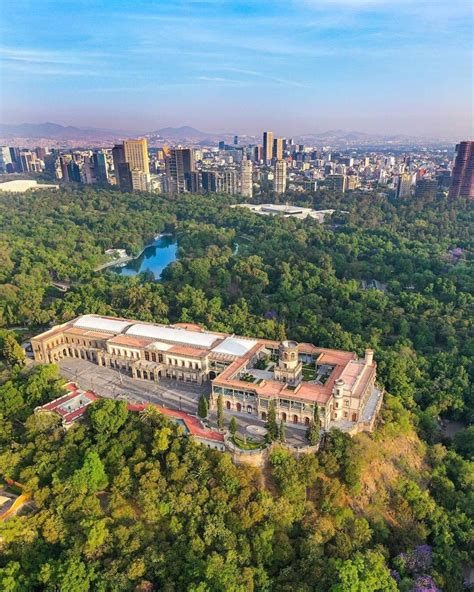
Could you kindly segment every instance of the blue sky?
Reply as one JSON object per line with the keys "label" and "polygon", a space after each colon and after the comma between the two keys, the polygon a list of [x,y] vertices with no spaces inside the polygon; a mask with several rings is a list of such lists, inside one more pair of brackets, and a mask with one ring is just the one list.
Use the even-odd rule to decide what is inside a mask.
{"label": "blue sky", "polygon": [[191,125],[207,131],[236,131],[249,134],[267,127],[285,135],[339,128],[371,132],[466,137],[471,133],[473,92],[471,0],[188,0],[184,1],[60,0],[3,0],[0,18],[0,120],[5,123],[52,121],[65,124],[148,131],[170,125]]}

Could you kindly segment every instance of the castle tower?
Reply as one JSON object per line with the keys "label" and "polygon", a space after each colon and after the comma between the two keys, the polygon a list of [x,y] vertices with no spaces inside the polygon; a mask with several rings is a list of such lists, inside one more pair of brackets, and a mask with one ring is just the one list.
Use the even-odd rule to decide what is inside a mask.
{"label": "castle tower", "polygon": [[275,368],[275,379],[293,385],[298,384],[301,380],[302,368],[302,364],[299,359],[297,342],[293,341],[282,341],[279,346],[279,357],[278,364]]}

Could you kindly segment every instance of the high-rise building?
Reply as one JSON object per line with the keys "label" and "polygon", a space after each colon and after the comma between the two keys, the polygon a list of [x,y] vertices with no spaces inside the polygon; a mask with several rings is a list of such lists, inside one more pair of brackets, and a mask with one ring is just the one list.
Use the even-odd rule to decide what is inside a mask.
{"label": "high-rise building", "polygon": [[139,170],[145,173],[149,174],[149,162],[147,141],[144,137],[143,139],[131,140],[126,140],[123,142],[125,162],[129,162],[130,170]]}
{"label": "high-rise building", "polygon": [[3,147],[0,147],[0,172],[5,173],[10,172],[14,172],[11,170],[9,170],[9,164],[11,169],[12,162],[11,155],[9,147],[5,146],[1,146]]}
{"label": "high-rise building", "polygon": [[324,184],[326,188],[337,192],[344,193],[346,190],[346,186],[347,182],[346,175],[342,174],[330,174],[324,179]]}
{"label": "high-rise building", "polygon": [[166,159],[166,172],[169,184],[169,192],[178,194],[192,191],[193,187],[192,179],[192,175],[195,171],[195,162],[193,150],[186,148],[172,148]]}
{"label": "high-rise building", "polygon": [[243,159],[241,163],[241,174],[240,193],[243,197],[250,198],[253,196],[253,181],[252,176],[253,170],[253,166],[251,161],[247,159]]}
{"label": "high-rise building", "polygon": [[[123,191],[129,191],[134,190],[143,191],[147,190],[149,183],[149,175],[150,171],[149,164],[148,147],[146,139],[125,140],[122,145],[115,145],[112,151],[115,172],[115,176],[118,184]],[[142,174],[147,175],[146,181]]]}
{"label": "high-rise building", "polygon": [[265,163],[271,162],[273,155],[273,132],[269,131],[263,132],[263,159]]}
{"label": "high-rise building", "polygon": [[356,175],[349,175],[347,176],[346,177],[346,190],[349,191],[353,191],[357,189],[360,185],[359,177]]}
{"label": "high-rise building", "polygon": [[217,192],[220,193],[232,195],[237,195],[239,192],[239,178],[238,171],[231,169],[225,169],[218,172],[216,180],[217,186]]}
{"label": "high-rise building", "polygon": [[283,156],[283,139],[281,138],[275,138],[273,144],[273,157],[277,160],[282,160]]}
{"label": "high-rise building", "polygon": [[238,145],[239,144],[239,140],[238,135],[234,135],[234,139],[233,141],[234,145]]}
{"label": "high-rise building", "polygon": [[262,146],[255,146],[254,151],[254,155],[253,157],[255,162],[258,163],[263,160],[263,150]]}
{"label": "high-rise building", "polygon": [[437,179],[423,177],[417,181],[415,188],[415,198],[426,198],[430,197],[432,198],[436,197],[438,189],[438,183]]}
{"label": "high-rise building", "polygon": [[285,160],[277,160],[275,164],[274,181],[274,192],[278,194],[283,194],[286,190],[286,179],[287,165]]}
{"label": "high-rise building", "polygon": [[398,180],[396,192],[396,197],[400,199],[407,198],[405,197],[410,197],[411,193],[412,183],[412,174],[403,172],[398,176]]}
{"label": "high-rise building", "polygon": [[454,167],[452,173],[452,181],[449,193],[449,198],[466,197],[474,199],[474,141],[464,141],[456,145],[456,157]]}
{"label": "high-rise building", "polygon": [[121,190],[127,192],[132,191],[133,187],[132,184],[132,180],[130,168],[128,162],[118,162],[118,168],[116,171],[116,177],[117,183]]}
{"label": "high-rise building", "polygon": [[140,170],[140,169],[135,168],[130,171],[130,176],[131,180],[132,190],[137,191],[148,191],[150,187],[150,175]]}
{"label": "high-rise building", "polygon": [[108,165],[107,156],[102,150],[95,152],[93,157],[94,159],[95,176],[98,183],[104,184],[109,182],[109,170]]}

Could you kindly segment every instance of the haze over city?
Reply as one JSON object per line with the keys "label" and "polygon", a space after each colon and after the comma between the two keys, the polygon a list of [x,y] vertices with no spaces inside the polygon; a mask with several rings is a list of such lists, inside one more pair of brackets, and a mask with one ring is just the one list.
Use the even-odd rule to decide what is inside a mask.
{"label": "haze over city", "polygon": [[188,124],[205,131],[251,133],[268,128],[285,135],[300,134],[338,128],[373,133],[393,133],[446,138],[468,138],[472,131],[472,55],[468,50],[471,38],[470,2],[464,1],[327,0],[296,2],[231,2],[212,0],[160,3],[114,1],[99,3],[82,0],[72,4],[64,1],[38,3],[5,1],[0,51],[1,123],[12,123],[52,121],[67,125],[120,129],[138,132]]}

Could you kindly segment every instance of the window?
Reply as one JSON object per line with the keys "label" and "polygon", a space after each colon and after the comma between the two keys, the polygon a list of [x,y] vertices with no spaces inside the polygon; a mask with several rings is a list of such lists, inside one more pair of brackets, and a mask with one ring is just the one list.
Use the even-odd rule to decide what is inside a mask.
{"label": "window", "polygon": [[145,360],[149,361],[150,360],[150,356],[149,352],[145,351]]}

